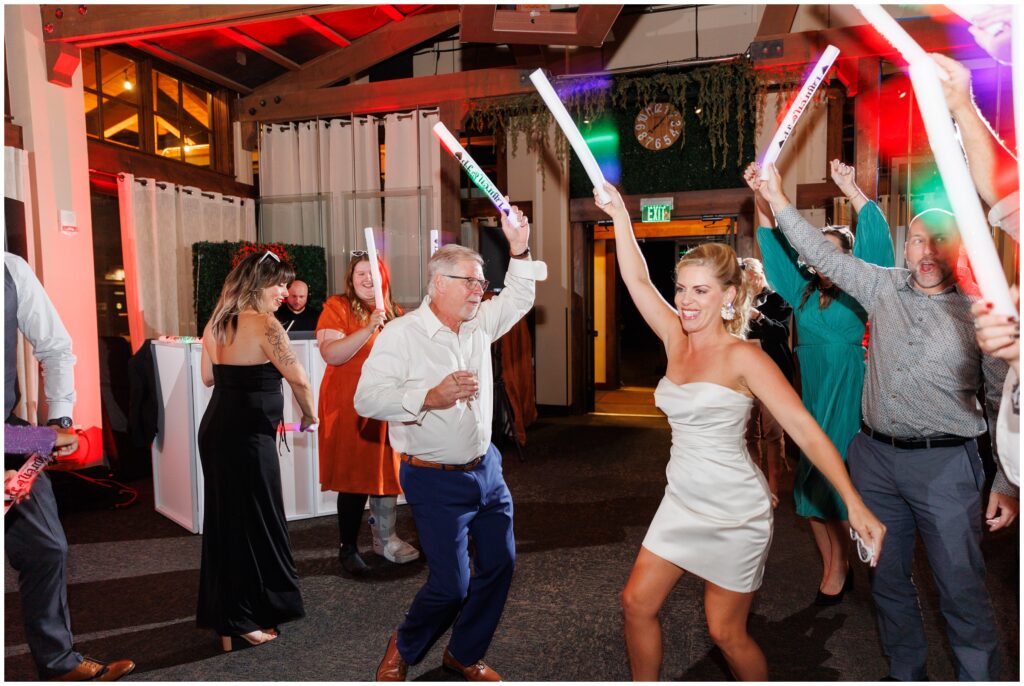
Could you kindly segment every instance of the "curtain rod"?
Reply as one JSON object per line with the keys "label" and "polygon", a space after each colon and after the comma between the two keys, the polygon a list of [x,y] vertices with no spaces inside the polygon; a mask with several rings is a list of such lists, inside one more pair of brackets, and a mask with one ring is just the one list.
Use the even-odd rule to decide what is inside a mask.
{"label": "curtain rod", "polygon": [[[195,193],[190,189],[160,181],[155,181],[155,185],[162,190],[167,189],[168,185],[172,185],[175,192],[183,192],[189,195],[193,195]],[[226,196],[222,195],[221,199],[227,202],[234,204],[235,200],[234,196]],[[210,193],[200,191],[200,196],[212,199],[216,198],[216,196]],[[135,182],[140,184],[144,187],[148,185],[147,179],[135,179]],[[121,174],[117,176],[121,179]]]}
{"label": "curtain rod", "polygon": [[[100,170],[90,168],[88,173],[114,178],[121,180],[124,178],[124,173],[112,173]],[[174,189],[177,192],[184,192],[189,195],[195,194],[191,189],[175,186]],[[163,190],[167,188],[168,184],[167,182],[156,181],[156,186]],[[235,200],[233,196],[227,196],[221,195],[222,199],[230,203],[234,204]],[[201,196],[207,198],[214,199],[216,196],[210,193],[200,191]],[[146,179],[135,179],[135,181],[143,186],[149,185]]]}

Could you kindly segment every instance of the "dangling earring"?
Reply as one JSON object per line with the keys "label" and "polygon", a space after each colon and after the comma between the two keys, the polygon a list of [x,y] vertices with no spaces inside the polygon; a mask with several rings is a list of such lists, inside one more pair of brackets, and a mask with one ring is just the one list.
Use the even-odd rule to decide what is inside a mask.
{"label": "dangling earring", "polygon": [[732,321],[736,316],[736,312],[733,304],[734,303],[730,302],[721,307],[721,316],[724,320],[728,321]]}

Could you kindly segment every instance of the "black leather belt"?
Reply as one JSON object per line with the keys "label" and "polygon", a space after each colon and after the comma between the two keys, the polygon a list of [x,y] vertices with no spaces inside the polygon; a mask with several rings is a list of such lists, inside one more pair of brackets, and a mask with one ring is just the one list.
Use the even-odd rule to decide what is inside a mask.
{"label": "black leather belt", "polygon": [[933,437],[916,439],[903,439],[890,436],[872,429],[866,424],[861,422],[861,431],[874,440],[902,449],[911,450],[961,446],[974,438],[968,438],[946,434]]}

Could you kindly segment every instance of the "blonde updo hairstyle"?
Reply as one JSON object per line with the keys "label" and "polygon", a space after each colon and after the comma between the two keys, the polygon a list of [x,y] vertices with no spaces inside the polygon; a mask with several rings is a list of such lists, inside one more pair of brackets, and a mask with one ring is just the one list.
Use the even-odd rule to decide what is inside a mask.
{"label": "blonde updo hairstyle", "polygon": [[735,252],[731,247],[723,243],[704,243],[686,253],[678,262],[676,268],[677,277],[680,269],[687,266],[704,266],[710,269],[724,290],[731,286],[736,288],[736,296],[732,302],[735,312],[733,320],[722,319],[728,333],[745,338],[749,321],[749,313],[754,295],[748,274],[742,268]]}

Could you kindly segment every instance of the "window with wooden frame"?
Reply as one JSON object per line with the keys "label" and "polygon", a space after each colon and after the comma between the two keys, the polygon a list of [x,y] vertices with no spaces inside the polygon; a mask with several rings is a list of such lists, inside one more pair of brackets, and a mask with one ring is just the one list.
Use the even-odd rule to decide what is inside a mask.
{"label": "window with wooden frame", "polygon": [[87,134],[98,139],[136,149],[141,149],[139,84],[137,63],[133,60],[104,49],[87,49],[82,51],[82,62],[84,89],[84,101]]}
{"label": "window with wooden frame", "polygon": [[148,59],[136,59],[127,54],[102,48],[82,49],[85,115],[87,134],[93,138],[202,167],[212,168],[214,145],[214,93],[209,89],[187,80],[177,70],[165,68]]}

